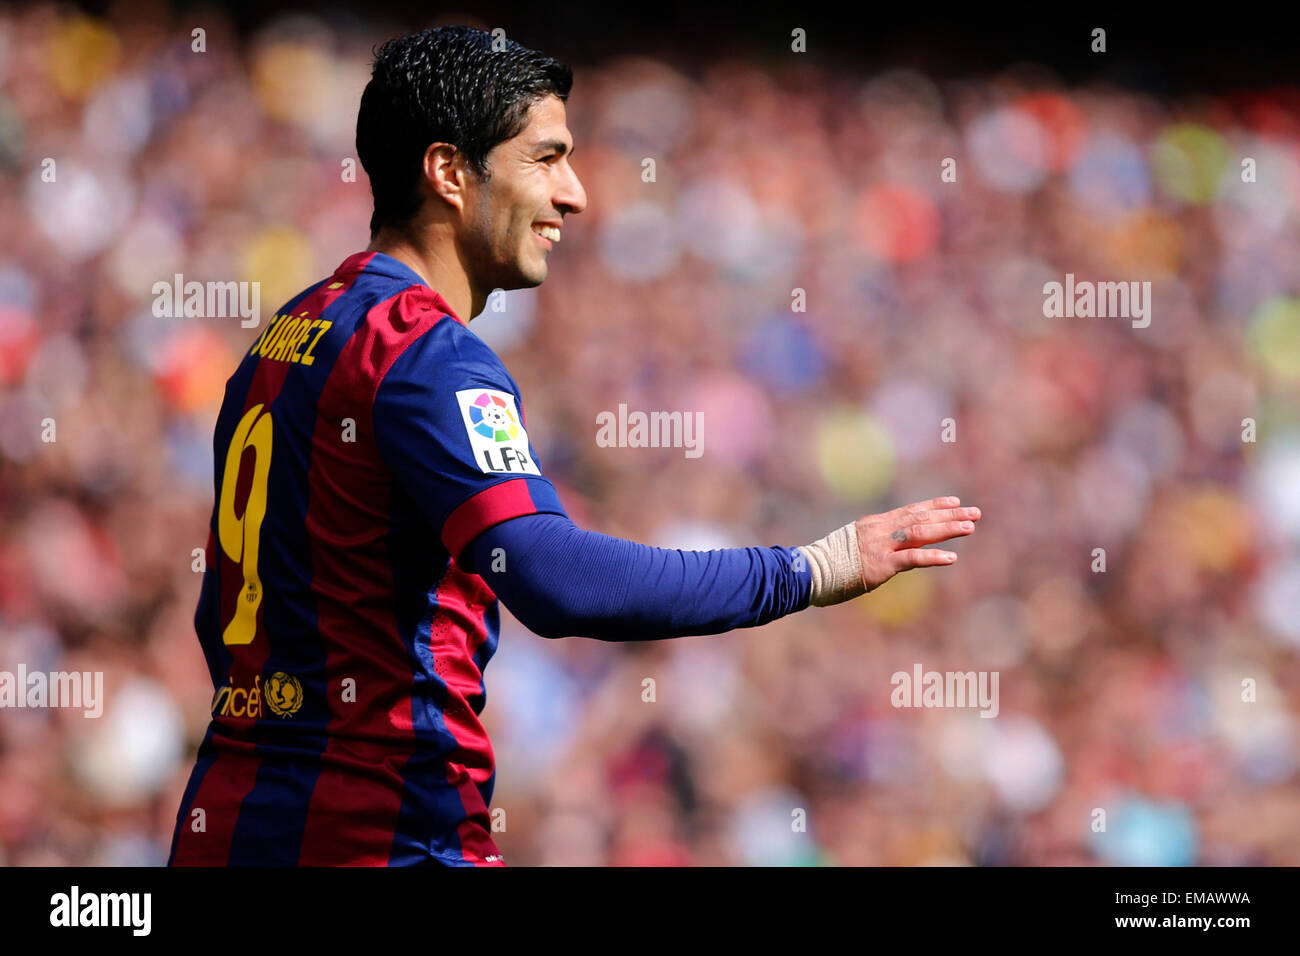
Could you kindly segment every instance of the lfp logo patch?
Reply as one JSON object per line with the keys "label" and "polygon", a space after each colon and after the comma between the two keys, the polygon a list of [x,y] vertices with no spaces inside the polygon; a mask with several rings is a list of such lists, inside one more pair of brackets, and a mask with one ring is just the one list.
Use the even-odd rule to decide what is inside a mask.
{"label": "lfp logo patch", "polygon": [[540,471],[531,458],[527,434],[515,405],[514,396],[510,393],[491,389],[475,388],[457,391],[456,394],[477,464],[484,473],[525,473],[540,475]]}
{"label": "lfp logo patch", "polygon": [[478,433],[499,443],[511,440],[518,437],[520,427],[508,402],[510,396],[502,397],[501,395],[483,392],[469,405],[469,416],[474,428]]}

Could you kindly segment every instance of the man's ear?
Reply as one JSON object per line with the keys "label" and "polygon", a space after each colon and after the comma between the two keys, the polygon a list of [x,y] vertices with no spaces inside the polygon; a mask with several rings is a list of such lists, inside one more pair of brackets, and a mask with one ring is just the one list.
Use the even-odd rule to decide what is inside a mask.
{"label": "man's ear", "polygon": [[453,145],[439,142],[430,144],[423,155],[423,183],[433,195],[450,204],[459,210],[463,210],[466,202],[466,188],[469,176],[463,153]]}

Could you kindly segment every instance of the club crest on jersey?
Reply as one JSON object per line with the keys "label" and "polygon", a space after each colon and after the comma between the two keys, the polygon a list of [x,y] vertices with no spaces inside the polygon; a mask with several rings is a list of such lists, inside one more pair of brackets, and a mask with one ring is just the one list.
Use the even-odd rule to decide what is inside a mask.
{"label": "club crest on jersey", "polygon": [[475,388],[457,391],[456,395],[476,462],[483,473],[508,473],[540,475],[540,471],[531,458],[527,434],[515,405],[514,396],[507,392],[490,389]]}

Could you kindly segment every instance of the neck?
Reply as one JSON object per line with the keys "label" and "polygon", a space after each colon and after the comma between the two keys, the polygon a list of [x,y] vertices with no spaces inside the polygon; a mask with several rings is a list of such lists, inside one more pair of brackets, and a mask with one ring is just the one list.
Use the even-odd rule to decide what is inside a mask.
{"label": "neck", "polygon": [[432,243],[419,241],[385,228],[372,239],[366,251],[383,253],[405,264],[418,274],[426,285],[438,292],[457,316],[466,322],[483,310],[487,296],[481,296],[473,290],[467,273],[450,243]]}

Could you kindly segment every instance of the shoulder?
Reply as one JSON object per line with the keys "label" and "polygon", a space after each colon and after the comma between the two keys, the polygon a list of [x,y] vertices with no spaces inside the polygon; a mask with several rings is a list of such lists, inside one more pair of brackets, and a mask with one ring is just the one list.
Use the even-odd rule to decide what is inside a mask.
{"label": "shoulder", "polygon": [[423,381],[448,383],[469,380],[516,392],[518,387],[495,351],[461,321],[440,306],[441,300],[427,286],[405,290],[393,304],[393,315],[383,318],[383,323],[396,332],[384,380],[417,378]]}
{"label": "shoulder", "polygon": [[357,311],[352,330],[346,337],[344,364],[358,385],[376,398],[391,384],[401,383],[431,391],[447,382],[471,378],[499,383],[511,380],[495,352],[454,315],[439,294],[423,284],[391,285],[386,288],[371,287],[361,290],[353,306]]}

